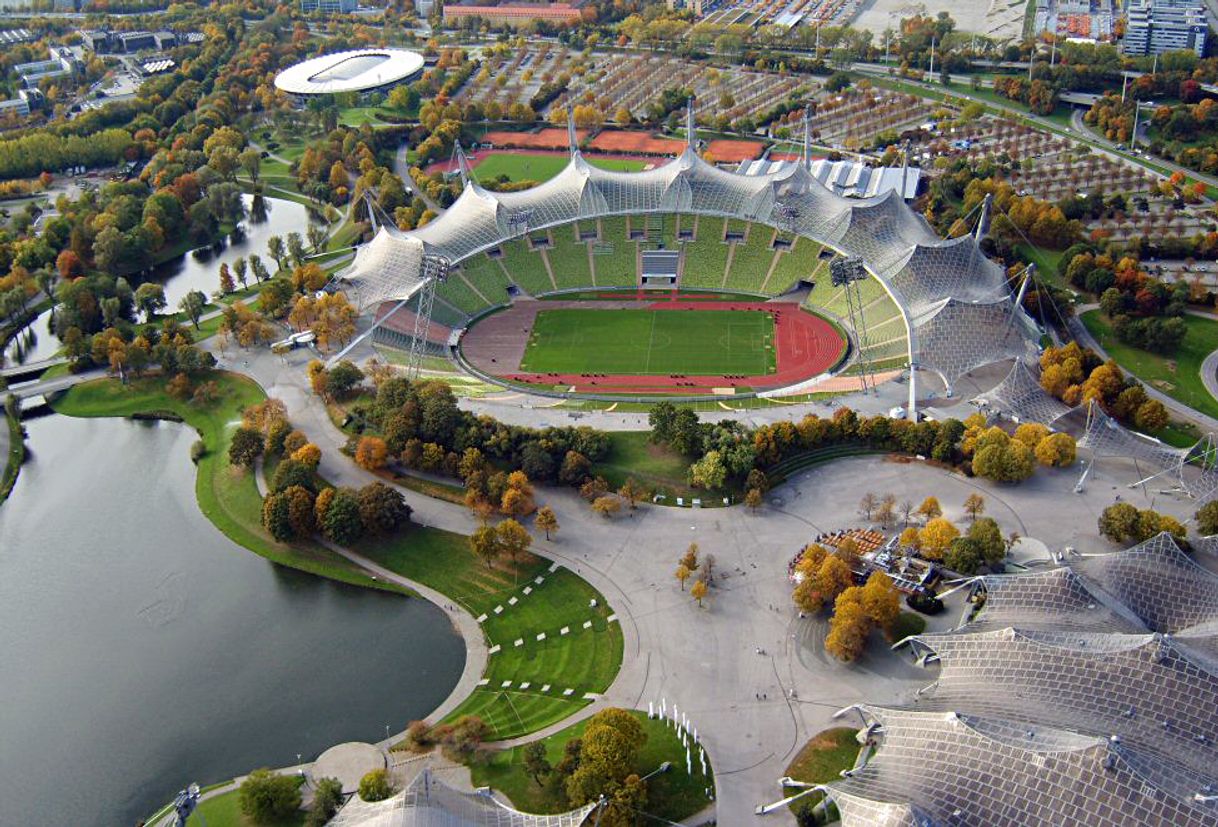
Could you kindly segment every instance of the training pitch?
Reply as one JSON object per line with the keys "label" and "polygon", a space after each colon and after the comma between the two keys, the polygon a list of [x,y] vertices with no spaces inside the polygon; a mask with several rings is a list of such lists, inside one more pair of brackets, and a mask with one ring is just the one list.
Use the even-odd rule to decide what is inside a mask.
{"label": "training pitch", "polygon": [[655,375],[737,375],[762,376],[775,372],[774,321],[770,312],[745,310],[708,310],[594,309],[547,309],[537,314],[519,369],[535,373]]}

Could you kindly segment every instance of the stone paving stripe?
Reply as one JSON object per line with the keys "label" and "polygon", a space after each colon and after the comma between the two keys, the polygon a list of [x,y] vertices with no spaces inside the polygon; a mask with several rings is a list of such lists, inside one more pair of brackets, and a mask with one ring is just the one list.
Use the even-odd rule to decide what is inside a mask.
{"label": "stone paving stripe", "polygon": [[583,622],[583,629],[587,629],[591,628],[593,624],[591,620],[590,620]]}
{"label": "stone paving stripe", "polygon": [[514,595],[513,597],[509,599],[508,604],[511,606],[515,606],[518,601],[518,600]]}
{"label": "stone paving stripe", "polygon": [[565,626],[560,629],[560,635],[565,635],[569,634],[570,630],[570,626]]}
{"label": "stone paving stripe", "polygon": [[497,644],[488,649],[488,654],[495,654],[501,650],[501,646]]}
{"label": "stone paving stripe", "polygon": [[521,639],[516,639],[514,643],[514,646],[518,647],[523,646],[525,640]]}
{"label": "stone paving stripe", "polygon": [[563,696],[569,696],[573,694],[574,694],[574,690],[569,688],[563,691]]}
{"label": "stone paving stripe", "polygon": [[610,615],[606,618],[607,622],[614,622],[618,620],[618,618],[616,614],[615,613]]}
{"label": "stone paving stripe", "polygon": [[534,581],[537,585],[541,585],[544,581],[544,577],[542,576],[537,576]]}
{"label": "stone paving stripe", "polygon": [[531,594],[532,590],[532,586],[525,586],[522,592],[524,594],[522,595],[527,595]]}
{"label": "stone paving stripe", "polygon": [[511,687],[512,683],[510,680],[502,681],[501,688],[507,688]]}
{"label": "stone paving stripe", "polygon": [[494,611],[495,614],[501,614],[504,610],[502,605],[500,605],[495,607],[493,611]]}
{"label": "stone paving stripe", "polygon": [[485,613],[476,618],[476,622],[481,623],[485,622],[488,616]]}
{"label": "stone paving stripe", "polygon": [[546,633],[542,632],[537,635],[536,638],[537,641],[541,641],[545,640],[547,636]]}
{"label": "stone paving stripe", "polygon": [[524,690],[528,689],[531,685],[531,683],[529,682],[523,682],[519,685],[519,689]]}
{"label": "stone paving stripe", "polygon": [[540,691],[544,693],[544,692],[548,692],[551,687],[551,685],[550,684],[546,684],[541,687]]}

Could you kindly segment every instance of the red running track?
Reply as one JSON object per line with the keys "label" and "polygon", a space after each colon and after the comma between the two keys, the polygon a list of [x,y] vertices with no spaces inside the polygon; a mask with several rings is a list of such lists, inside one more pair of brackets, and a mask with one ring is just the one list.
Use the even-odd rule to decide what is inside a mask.
{"label": "red running track", "polygon": [[646,305],[647,309],[668,311],[739,310],[768,312],[773,316],[775,324],[776,372],[764,375],[748,376],[703,375],[695,376],[620,375],[584,376],[573,374],[512,373],[504,376],[510,380],[535,384],[573,386],[577,392],[594,393],[622,392],[667,394],[678,393],[685,388],[701,389],[735,387],[762,389],[789,386],[826,372],[836,364],[846,345],[841,335],[826,319],[801,310],[797,303],[755,302],[659,301]]}

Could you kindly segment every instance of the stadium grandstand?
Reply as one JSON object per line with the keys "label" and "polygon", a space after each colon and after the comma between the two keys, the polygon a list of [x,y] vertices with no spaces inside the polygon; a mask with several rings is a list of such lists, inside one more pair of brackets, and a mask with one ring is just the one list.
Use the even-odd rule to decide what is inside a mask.
{"label": "stadium grandstand", "polygon": [[1123,552],[1068,556],[1060,567],[1028,574],[981,576],[970,583],[969,617],[953,632],[914,635],[906,641],[921,664],[938,670],[937,679],[905,707],[854,706],[838,715],[858,715],[866,747],[859,761],[842,779],[819,787],[839,810],[842,825],[983,824],[999,827],[1033,824],[1218,825],[1218,644],[1218,577],[1198,563],[1165,532]]}
{"label": "stadium grandstand", "polygon": [[910,416],[917,400],[914,378],[918,369],[933,372],[950,395],[956,381],[979,366],[1033,353],[1039,332],[1009,288],[1004,271],[982,255],[974,234],[944,241],[894,192],[872,199],[845,198],[832,192],[811,176],[807,159],[770,174],[746,176],[720,169],[700,158],[691,142],[676,159],[639,173],[596,168],[581,157],[571,123],[571,158],[561,173],[542,184],[523,191],[496,193],[477,185],[458,147],[458,166],[465,188],[455,203],[435,220],[411,232],[381,227],[375,239],[358,250],[351,266],[341,276],[352,288],[362,309],[406,298],[426,257],[443,258],[457,274],[437,291],[436,308],[451,312],[445,326],[462,328],[450,315],[472,316],[510,301],[514,289],[529,295],[580,287],[639,287],[639,251],[677,246],[683,250],[679,287],[779,295],[801,282],[810,288],[805,306],[823,309],[850,329],[845,292],[831,286],[826,263],[834,254],[860,259],[868,274],[861,284],[863,337],[853,330],[856,347],[866,342],[865,355],[893,367],[910,367]]}

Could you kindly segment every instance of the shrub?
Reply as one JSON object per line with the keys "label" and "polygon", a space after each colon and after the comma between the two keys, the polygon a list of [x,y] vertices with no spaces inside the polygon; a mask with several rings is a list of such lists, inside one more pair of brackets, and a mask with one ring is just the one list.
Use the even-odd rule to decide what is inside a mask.
{"label": "shrub", "polygon": [[196,464],[208,453],[204,441],[200,439],[195,441],[192,445],[190,455],[192,462]]}
{"label": "shrub", "polygon": [[359,797],[363,800],[369,802],[383,801],[393,795],[393,788],[386,770],[382,768],[370,771],[361,778],[358,790]]}
{"label": "shrub", "polygon": [[916,592],[907,596],[905,601],[908,606],[921,614],[934,615],[941,613],[945,607],[942,601],[933,595],[923,592]]}
{"label": "shrub", "polygon": [[238,427],[233,434],[228,453],[230,465],[249,468],[263,451],[263,439],[260,432],[251,428],[243,427]]}
{"label": "shrub", "polygon": [[305,827],[323,827],[334,817],[342,803],[342,784],[335,778],[323,778],[316,780],[314,798],[305,821]]}

